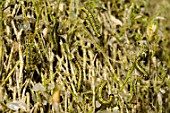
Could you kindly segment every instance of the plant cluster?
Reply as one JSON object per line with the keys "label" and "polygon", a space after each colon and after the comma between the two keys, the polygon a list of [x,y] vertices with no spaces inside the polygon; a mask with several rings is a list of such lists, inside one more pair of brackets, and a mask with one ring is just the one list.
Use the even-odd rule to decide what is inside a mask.
{"label": "plant cluster", "polygon": [[145,111],[146,113],[157,112],[170,112],[170,87],[170,61],[169,38],[170,24],[168,11],[170,10],[170,2],[167,0],[161,1],[157,0],[153,1],[149,0],[70,0],[14,0],[6,1],[0,0],[0,91],[0,111],[5,112],[42,112],[57,113],[62,112],[75,113],[112,113],[110,112],[119,113],[132,112],[132,113]]}

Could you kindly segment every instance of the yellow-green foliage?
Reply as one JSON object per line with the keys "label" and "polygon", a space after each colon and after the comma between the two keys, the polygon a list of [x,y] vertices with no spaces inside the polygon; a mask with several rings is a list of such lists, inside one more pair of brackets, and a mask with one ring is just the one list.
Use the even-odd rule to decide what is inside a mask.
{"label": "yellow-green foliage", "polygon": [[28,112],[63,113],[125,113],[134,113],[138,112],[155,113],[170,113],[170,49],[170,32],[170,23],[169,19],[170,1],[168,0],[115,0],[33,0],[0,0],[0,112],[7,112],[11,113],[16,111],[23,112]]}

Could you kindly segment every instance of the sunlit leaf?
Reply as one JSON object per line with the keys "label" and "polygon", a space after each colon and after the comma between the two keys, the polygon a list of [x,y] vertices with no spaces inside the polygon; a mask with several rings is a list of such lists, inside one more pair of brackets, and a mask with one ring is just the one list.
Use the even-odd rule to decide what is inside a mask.
{"label": "sunlit leaf", "polygon": [[42,84],[40,83],[39,83],[35,84],[35,86],[31,89],[34,91],[46,91],[46,90]]}
{"label": "sunlit leaf", "polygon": [[27,106],[24,102],[20,101],[13,101],[15,102],[11,102],[7,103],[7,107],[11,109],[12,110],[17,111],[21,108],[25,110],[26,110]]}

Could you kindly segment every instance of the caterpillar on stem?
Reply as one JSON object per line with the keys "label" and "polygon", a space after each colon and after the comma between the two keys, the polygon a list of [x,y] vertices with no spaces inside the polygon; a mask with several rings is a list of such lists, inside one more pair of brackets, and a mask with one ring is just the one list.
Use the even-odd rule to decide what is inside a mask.
{"label": "caterpillar on stem", "polygon": [[33,44],[34,40],[34,37],[32,33],[30,33],[29,33],[27,38],[26,36],[26,70],[29,71],[30,70],[34,70],[35,68],[35,66],[33,64],[33,58],[34,60],[33,55],[33,48],[34,44],[33,46],[34,42]]}
{"label": "caterpillar on stem", "polygon": [[96,26],[96,22],[93,15],[87,8],[83,7],[82,6],[81,10],[86,13],[88,20],[93,29],[96,36],[99,37],[101,36],[98,31]]}
{"label": "caterpillar on stem", "polygon": [[74,64],[75,62],[75,66],[76,65],[78,69],[79,77],[78,82],[77,91],[80,91],[82,79],[82,70],[80,65],[76,58],[73,58],[72,60]]}
{"label": "caterpillar on stem", "polygon": [[102,94],[104,86],[107,84],[107,81],[105,81],[102,83],[101,84],[99,87],[99,94],[98,92],[99,96],[99,101],[103,104],[110,104],[112,102],[114,95],[113,94],[109,94],[109,99],[108,100],[104,100]]}
{"label": "caterpillar on stem", "polygon": [[134,98],[136,95],[136,90],[137,86],[136,88],[137,80],[136,78],[135,80],[133,80],[131,87],[130,94],[131,92],[131,96],[128,100],[128,103],[132,102]]}
{"label": "caterpillar on stem", "polygon": [[144,44],[142,44],[141,48],[142,46],[142,52],[141,53],[137,58],[135,62],[135,65],[137,69],[138,70],[142,73],[145,80],[148,80],[149,79],[149,75],[148,74],[145,70],[140,64],[140,60],[141,62],[143,58],[144,59],[147,55],[149,51],[148,47]]}
{"label": "caterpillar on stem", "polygon": [[144,78],[146,79],[144,80],[147,80],[149,76],[147,72],[145,70],[140,64],[140,62],[142,59],[142,57],[140,56],[136,59],[135,63],[137,70],[138,70],[142,73]]}

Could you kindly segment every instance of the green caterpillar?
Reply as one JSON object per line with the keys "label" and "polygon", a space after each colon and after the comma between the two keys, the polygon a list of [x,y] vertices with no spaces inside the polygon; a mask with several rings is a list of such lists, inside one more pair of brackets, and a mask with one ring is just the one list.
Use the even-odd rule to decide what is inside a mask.
{"label": "green caterpillar", "polygon": [[108,100],[104,100],[102,94],[103,89],[104,87],[107,83],[107,81],[105,81],[102,83],[101,84],[99,87],[99,94],[98,92],[99,96],[99,101],[103,104],[110,104],[112,102],[114,95],[112,94],[109,95],[109,99]]}
{"label": "green caterpillar", "polygon": [[140,62],[142,59],[142,57],[140,56],[136,59],[135,63],[137,70],[138,70],[142,73],[143,73],[144,78],[147,80],[149,76],[148,75],[148,74],[145,70],[140,64]]}
{"label": "green caterpillar", "polygon": [[77,91],[80,91],[82,79],[82,70],[80,65],[76,58],[73,58],[72,60],[74,64],[75,62],[76,67],[77,66],[79,74],[78,84],[78,88]]}
{"label": "green caterpillar", "polygon": [[36,69],[35,68],[35,66],[33,64],[33,58],[34,60],[33,55],[33,47],[34,37],[32,33],[30,33],[29,33],[27,38],[26,36],[26,70],[29,71]]}
{"label": "green caterpillar", "polygon": [[136,89],[137,79],[133,80],[131,87],[130,94],[131,92],[131,96],[128,100],[128,104],[129,103],[133,101],[135,96],[136,96]]}
{"label": "green caterpillar", "polygon": [[146,57],[148,53],[149,49],[148,48],[144,43],[142,46],[142,52],[141,53],[137,58],[135,62],[135,65],[137,69],[138,70],[142,73],[146,81],[147,80],[149,79],[149,75],[148,74],[145,70],[140,64],[140,61],[142,61],[142,59]]}
{"label": "green caterpillar", "polygon": [[96,26],[96,23],[94,17],[90,11],[84,7],[82,7],[81,10],[86,13],[86,14],[88,18],[88,20],[92,27],[94,31],[96,36],[98,37],[102,36],[98,33]]}

